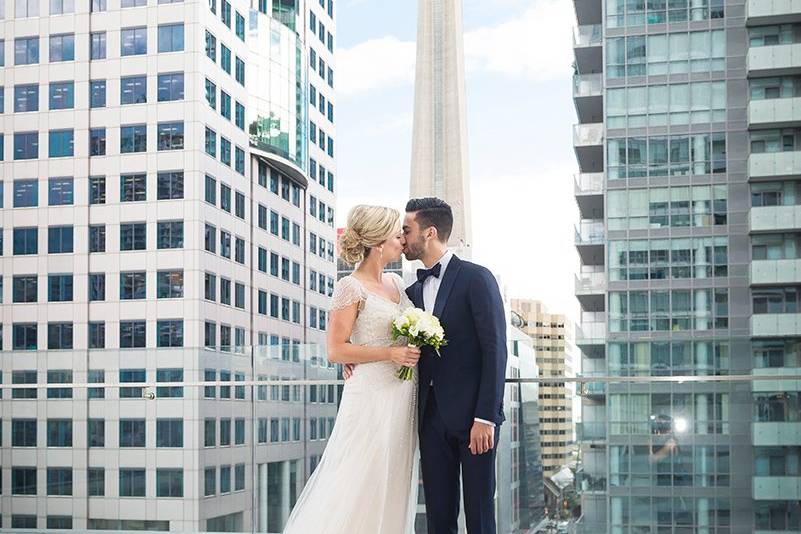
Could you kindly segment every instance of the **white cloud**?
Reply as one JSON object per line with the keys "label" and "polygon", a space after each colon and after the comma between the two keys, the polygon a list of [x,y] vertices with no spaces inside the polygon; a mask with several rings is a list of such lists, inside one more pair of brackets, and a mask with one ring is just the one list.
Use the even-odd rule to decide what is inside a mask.
{"label": "white cloud", "polygon": [[[542,80],[571,74],[572,51],[570,40],[570,30],[574,23],[572,4],[566,0],[538,0],[534,5],[517,18],[492,26],[480,28],[464,33],[465,61],[468,72],[486,71],[537,80]],[[337,50],[337,62],[339,73],[338,94],[348,96],[385,87],[410,84],[414,81],[415,43],[411,41],[402,41],[392,35],[380,38],[372,39],[349,48]]]}
{"label": "white cloud", "polygon": [[572,51],[570,40],[570,29],[574,23],[572,3],[564,0],[541,0],[519,17],[492,27],[482,28],[465,33],[465,58],[468,71],[490,71],[537,80],[549,79],[567,75],[571,73]]}
{"label": "white cloud", "polygon": [[415,51],[415,43],[402,41],[393,36],[386,36],[381,38],[369,40],[346,49],[338,49],[337,54],[338,82],[337,91],[339,95],[346,96],[398,84],[406,85],[414,80]]}

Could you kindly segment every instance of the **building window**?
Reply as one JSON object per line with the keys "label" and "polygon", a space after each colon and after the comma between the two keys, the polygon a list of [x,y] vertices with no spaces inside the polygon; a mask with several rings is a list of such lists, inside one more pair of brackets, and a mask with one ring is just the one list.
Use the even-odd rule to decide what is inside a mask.
{"label": "building window", "polygon": [[38,204],[38,179],[19,179],[13,181],[13,207],[36,207]]}
{"label": "building window", "polygon": [[204,240],[205,242],[205,250],[212,253],[216,253],[216,228],[208,224],[205,224]]}
{"label": "building window", "polygon": [[38,421],[35,419],[12,419],[12,446],[17,447],[37,447],[37,427]]}
{"label": "building window", "polygon": [[217,182],[213,177],[207,174],[205,177],[205,201],[210,204],[216,205],[216,186]]}
{"label": "building window", "polygon": [[[37,324],[33,323],[14,323],[12,326],[12,346],[13,350],[37,350]],[[36,392],[34,389],[34,396]]]}
{"label": "building window", "polygon": [[124,174],[120,176],[120,202],[137,202],[146,200],[146,174]]}
{"label": "building window", "polygon": [[157,298],[183,298],[184,279],[183,270],[177,270],[175,271],[157,271]]}
{"label": "building window", "polygon": [[205,95],[207,102],[211,108],[216,110],[216,94],[217,96],[216,88],[216,84],[209,79],[205,79]]}
{"label": "building window", "polygon": [[183,469],[170,469],[158,468],[156,471],[156,497],[183,497]]}
{"label": "building window", "polygon": [[216,63],[216,45],[217,41],[215,36],[208,31],[205,31],[205,49],[207,57]]}
{"label": "building window", "polygon": [[124,272],[120,272],[120,300],[140,300],[146,298],[146,272],[142,271],[130,272]]}
{"label": "building window", "polygon": [[73,424],[71,419],[47,419],[47,447],[73,447],[73,432]]}
{"label": "building window", "polygon": [[142,124],[140,125],[135,125],[121,126],[120,131],[120,149],[121,153],[126,153],[145,152],[147,148],[147,129],[146,125]]}
{"label": "building window", "polygon": [[[39,61],[39,37],[21,37],[15,39],[15,65],[22,65],[37,64]],[[31,3],[39,3],[34,0],[31,0]]]}
{"label": "building window", "polygon": [[93,176],[89,178],[89,204],[105,204],[106,200],[106,180],[105,176]]}
{"label": "building window", "polygon": [[173,171],[169,172],[159,172],[157,176],[157,196],[158,200],[175,199],[180,199],[184,198],[184,175],[183,171]]}
{"label": "building window", "polygon": [[159,418],[156,422],[156,447],[183,447],[183,419],[165,419]]}
{"label": "building window", "polygon": [[38,290],[37,275],[18,275],[13,277],[13,297],[12,301],[15,303],[28,303],[37,302],[38,296]]}
{"label": "building window", "polygon": [[[90,349],[101,349],[105,348],[105,322],[89,322],[89,340],[88,344]],[[90,391],[96,391],[98,388],[91,388]]]}
{"label": "building window", "polygon": [[48,205],[52,206],[67,205],[72,205],[74,201],[73,191],[74,187],[74,182],[72,177],[59,177],[55,178],[50,178],[48,185]]}
{"label": "building window", "polygon": [[235,261],[241,264],[245,265],[245,243],[244,239],[236,237],[235,242],[235,255],[234,257]]}
{"label": "building window", "polygon": [[231,257],[231,236],[228,232],[221,230],[220,233],[221,240],[220,241],[220,255],[225,258],[230,259]]}
{"label": "building window", "polygon": [[232,193],[231,189],[228,185],[221,183],[220,186],[220,207],[221,209],[230,213],[231,211],[231,201]]}
{"label": "building window", "polygon": [[126,105],[131,104],[146,103],[147,99],[147,76],[129,76],[120,78],[120,105]]}
{"label": "building window", "polygon": [[237,82],[244,86],[245,82],[245,62],[237,56],[235,62],[235,78]]}
{"label": "building window", "polygon": [[146,486],[145,469],[119,468],[119,497],[144,497]]}
{"label": "building window", "polygon": [[39,85],[16,85],[14,88],[14,112],[31,112],[39,110]]}
{"label": "building window", "polygon": [[94,32],[90,33],[90,58],[93,60],[105,59],[107,57],[106,36],[106,31],[101,32]]}
{"label": "building window", "polygon": [[159,102],[184,100],[184,73],[179,73],[159,74],[157,80],[157,93]]}
{"label": "building window", "polygon": [[52,226],[48,228],[48,254],[65,253],[73,253],[73,226]]}
{"label": "building window", "polygon": [[230,167],[232,155],[231,154],[231,142],[227,139],[221,136],[220,139],[220,161],[225,165]]}
{"label": "building window", "polygon": [[157,128],[158,150],[179,150],[184,148],[184,125],[183,120],[179,122],[170,122],[158,123]]}
{"label": "building window", "polygon": [[105,496],[105,472],[104,468],[91,467],[87,469],[87,492],[88,496]]}
{"label": "building window", "polygon": [[216,132],[210,128],[206,127],[205,132],[205,152],[212,157],[216,157]]}
{"label": "building window", "polygon": [[101,108],[106,106],[106,80],[92,80],[90,83],[90,108]]}
{"label": "building window", "polygon": [[16,0],[14,4],[15,6],[15,12],[14,16],[17,18],[39,17],[39,1],[35,0]]}
{"label": "building window", "polygon": [[183,320],[159,320],[157,323],[157,347],[183,347]]}
{"label": "building window", "polygon": [[[146,419],[119,419],[119,445],[122,448],[137,447],[145,447],[146,443]],[[144,381],[144,377],[136,377],[143,380],[135,380],[138,382]],[[125,370],[120,370],[121,374]]]}
{"label": "building window", "polygon": [[220,66],[226,73],[230,75],[231,71],[231,53],[230,49],[221,43],[220,46]]}
{"label": "building window", "polygon": [[19,132],[14,134],[14,160],[21,160],[34,159],[38,158],[38,146],[39,148],[38,132]]}
{"label": "building window", "polygon": [[236,101],[235,108],[235,122],[236,126],[242,130],[246,129],[245,128],[245,107],[240,103]]}
{"label": "building window", "polygon": [[235,171],[244,176],[245,174],[245,153],[243,149],[237,146],[235,149]]}
{"label": "building window", "polygon": [[[204,324],[204,347],[213,349],[216,348],[216,323],[206,321]],[[206,386],[207,391],[210,386]]]}
{"label": "building window", "polygon": [[180,24],[166,24],[158,26],[158,51],[159,53],[184,51],[184,26],[181,22]]}
{"label": "building window", "polygon": [[146,325],[145,321],[120,321],[120,348],[142,348],[146,346]]}
{"label": "building window", "polygon": [[235,17],[235,32],[238,38],[245,42],[245,18],[238,12],[236,12]]}
{"label": "building window", "polygon": [[[37,495],[37,467],[12,467],[11,472],[11,486],[11,495]],[[36,528],[35,519],[33,515],[34,519],[32,528]]]}
{"label": "building window", "polygon": [[166,249],[183,248],[183,221],[166,221],[157,223],[157,249]]}
{"label": "building window", "polygon": [[121,29],[121,56],[139,55],[143,55],[147,53],[147,27],[137,27],[135,28],[125,28]]}
{"label": "building window", "polygon": [[105,419],[89,419],[87,422],[87,441],[88,447],[105,447]]}
{"label": "building window", "polygon": [[106,154],[106,128],[92,128],[89,133],[89,156],[101,156]]}
{"label": "building window", "polygon": [[220,280],[220,301],[222,304],[231,305],[231,281],[225,278],[221,277]]}
{"label": "building window", "polygon": [[89,225],[89,253],[105,252],[106,242],[106,229],[105,225]]}
{"label": "building window", "polygon": [[146,250],[146,223],[122,223],[120,226],[120,251],[139,250]]}
{"label": "building window", "polygon": [[237,282],[236,281],[235,285],[234,304],[236,308],[245,309],[245,285]]}
{"label": "building window", "polygon": [[74,34],[63,34],[61,35],[51,35],[49,39],[49,58],[50,62],[74,61]]}
{"label": "building window", "polygon": [[50,158],[61,157],[71,157],[74,153],[74,131],[70,129],[71,130],[49,130],[49,150],[48,154]]}
{"label": "building window", "polygon": [[204,296],[206,300],[216,301],[216,275],[209,273],[204,273]]}
{"label": "building window", "polygon": [[[73,323],[48,323],[48,350],[58,350],[73,349]],[[50,398],[51,389],[48,389],[48,398]],[[71,390],[69,395],[71,398]]]}
{"label": "building window", "polygon": [[204,496],[211,496],[215,495],[216,491],[216,467],[209,467],[204,469]]}

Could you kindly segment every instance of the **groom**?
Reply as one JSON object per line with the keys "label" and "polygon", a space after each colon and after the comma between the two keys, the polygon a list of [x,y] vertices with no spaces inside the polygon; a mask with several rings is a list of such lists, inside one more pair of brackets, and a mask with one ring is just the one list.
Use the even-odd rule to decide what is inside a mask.
{"label": "groom", "polygon": [[447,244],[453,225],[452,209],[445,201],[435,198],[421,198],[408,201],[403,227],[406,242],[404,253],[408,260],[421,260],[426,268],[417,271],[417,280],[406,292],[416,307],[430,311],[441,320],[447,342],[438,355],[429,347],[424,347],[419,364],[419,435],[422,472],[429,534],[456,534],[459,511],[459,479],[461,471],[466,523],[469,534],[494,534],[496,530],[494,508],[495,478],[495,455],[503,413],[504,380],[507,357],[505,314],[497,282],[487,268],[459,259],[448,250]]}

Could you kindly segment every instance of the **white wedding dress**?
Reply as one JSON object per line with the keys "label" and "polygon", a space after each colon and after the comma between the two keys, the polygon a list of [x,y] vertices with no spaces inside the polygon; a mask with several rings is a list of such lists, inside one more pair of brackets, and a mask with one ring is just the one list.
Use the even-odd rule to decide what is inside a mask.
{"label": "white wedding dress", "polygon": [[[288,520],[283,534],[409,534],[413,532],[417,490],[417,371],[413,380],[403,381],[396,377],[399,366],[387,360],[357,365],[351,378],[346,381],[336,422],[320,462],[307,483]],[[346,276],[336,284],[331,310],[341,309],[359,301],[360,310],[352,330],[350,342],[355,345],[370,346],[392,346],[391,323],[402,310],[412,305],[405,293],[401,277],[389,273],[400,294],[400,304],[368,291],[354,276]]]}

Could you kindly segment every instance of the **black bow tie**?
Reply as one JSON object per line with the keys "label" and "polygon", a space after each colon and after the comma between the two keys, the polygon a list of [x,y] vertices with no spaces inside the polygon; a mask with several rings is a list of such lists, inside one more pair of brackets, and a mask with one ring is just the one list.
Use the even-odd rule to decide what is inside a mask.
{"label": "black bow tie", "polygon": [[417,278],[420,283],[424,282],[428,277],[432,276],[439,279],[442,267],[439,262],[430,269],[417,269]]}

